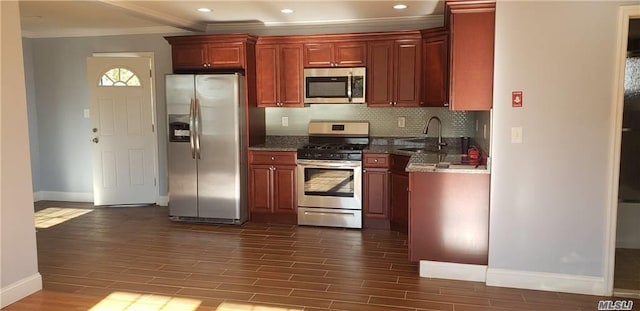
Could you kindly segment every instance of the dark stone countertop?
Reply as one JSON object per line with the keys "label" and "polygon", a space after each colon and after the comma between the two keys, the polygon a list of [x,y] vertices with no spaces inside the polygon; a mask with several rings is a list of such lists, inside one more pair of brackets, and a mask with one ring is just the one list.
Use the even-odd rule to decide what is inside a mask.
{"label": "dark stone countertop", "polygon": [[[490,172],[486,165],[477,165],[469,164],[466,158],[461,154],[460,147],[460,140],[457,138],[445,138],[444,141],[448,144],[441,151],[437,151],[437,139],[432,137],[382,137],[380,138],[371,138],[371,142],[369,146],[362,151],[365,153],[385,153],[409,156],[411,157],[406,168],[406,172],[432,172],[490,174]],[[261,151],[295,151],[299,148],[308,143],[308,136],[267,136],[264,144],[249,147],[248,150]],[[414,151],[400,150],[404,148],[417,148],[428,150],[427,152],[422,151],[418,152]]]}

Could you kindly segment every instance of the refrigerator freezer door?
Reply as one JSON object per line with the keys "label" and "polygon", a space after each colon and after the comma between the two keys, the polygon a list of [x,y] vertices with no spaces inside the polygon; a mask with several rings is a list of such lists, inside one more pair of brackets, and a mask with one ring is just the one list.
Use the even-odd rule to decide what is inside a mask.
{"label": "refrigerator freezer door", "polygon": [[[198,217],[197,180],[197,162],[192,156],[192,149],[189,141],[168,141],[168,154],[169,192],[170,201],[169,204],[169,216],[194,217]],[[194,75],[166,75],[166,102],[168,115],[177,118],[182,118],[179,120],[167,120],[171,122],[180,122],[184,124],[188,124],[192,114],[190,110],[190,102],[194,102],[195,94]]]}
{"label": "refrigerator freezer door", "polygon": [[241,198],[240,187],[240,166],[239,99],[243,91],[240,86],[238,75],[231,74],[229,75],[196,75],[196,82],[197,102],[199,106],[199,140],[198,179],[199,217],[223,219],[240,219]]}

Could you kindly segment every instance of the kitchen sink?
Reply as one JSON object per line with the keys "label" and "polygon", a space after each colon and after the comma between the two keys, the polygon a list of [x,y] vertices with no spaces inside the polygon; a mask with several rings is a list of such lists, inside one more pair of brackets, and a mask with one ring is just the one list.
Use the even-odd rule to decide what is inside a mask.
{"label": "kitchen sink", "polygon": [[431,141],[434,139],[430,139],[425,137],[420,137],[422,138],[416,138],[404,139],[404,141],[415,143],[428,143],[426,142]]}
{"label": "kitchen sink", "polygon": [[423,153],[442,153],[442,151],[427,149],[423,147],[408,147],[404,148],[397,148],[397,150],[402,151],[412,152]]}

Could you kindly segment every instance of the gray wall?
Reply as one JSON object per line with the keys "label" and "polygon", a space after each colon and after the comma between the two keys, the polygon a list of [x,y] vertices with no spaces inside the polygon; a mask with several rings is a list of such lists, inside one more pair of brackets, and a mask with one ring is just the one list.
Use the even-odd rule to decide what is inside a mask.
{"label": "gray wall", "polygon": [[42,288],[42,280],[38,272],[34,215],[32,196],[29,146],[25,143],[28,138],[26,92],[18,5],[18,1],[0,1],[0,22],[2,51],[0,62],[2,66],[1,74],[0,121],[0,269],[0,309]]}
{"label": "gray wall", "polygon": [[89,107],[86,76],[86,58],[97,52],[155,52],[156,101],[158,126],[159,170],[159,187],[161,196],[167,194],[166,166],[166,135],[164,91],[164,75],[171,72],[171,55],[170,46],[161,35],[139,35],[92,37],[70,38],[30,39],[32,60],[26,67],[33,66],[33,79],[35,86],[35,96],[30,96],[30,106],[36,106],[28,112],[37,114],[37,125],[31,127],[37,134],[31,137],[36,140],[31,144],[32,150],[39,150],[39,172],[33,174],[38,179],[37,190],[42,191],[49,191],[79,193],[92,193],[92,169],[90,147],[90,120],[83,117],[83,109]]}
{"label": "gray wall", "polygon": [[[612,172],[612,124],[615,72],[616,62],[618,9],[621,4],[637,4],[637,1],[498,1],[496,13],[494,98],[492,151],[493,159],[490,223],[489,268],[568,274],[600,277],[604,276],[604,262],[608,255],[605,245],[606,216]],[[524,91],[523,108],[510,108],[511,93],[514,89]],[[523,144],[510,144],[511,127],[523,127]]]}
{"label": "gray wall", "polygon": [[33,59],[33,49],[32,40],[30,39],[22,38],[23,48],[24,68],[25,78],[26,92],[28,119],[29,137],[31,159],[32,177],[32,184],[34,192],[40,191],[40,156],[38,130],[37,106],[34,76]]}

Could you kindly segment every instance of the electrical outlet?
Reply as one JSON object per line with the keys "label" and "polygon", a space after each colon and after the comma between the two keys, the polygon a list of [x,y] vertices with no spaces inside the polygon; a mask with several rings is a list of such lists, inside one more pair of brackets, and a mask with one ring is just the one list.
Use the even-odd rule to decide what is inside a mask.
{"label": "electrical outlet", "polygon": [[398,127],[403,128],[406,126],[406,121],[405,117],[398,117]]}
{"label": "electrical outlet", "polygon": [[281,123],[282,127],[288,127],[289,124],[288,117],[285,116],[281,118]]}
{"label": "electrical outlet", "polygon": [[85,109],[84,108],[83,113],[84,118],[90,118],[90,111],[89,109]]}
{"label": "electrical outlet", "polygon": [[522,127],[512,127],[511,130],[511,143],[515,144],[519,144],[522,143]]}
{"label": "electrical outlet", "polygon": [[483,139],[485,139],[486,141],[487,137],[487,124],[483,124]]}

